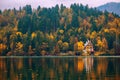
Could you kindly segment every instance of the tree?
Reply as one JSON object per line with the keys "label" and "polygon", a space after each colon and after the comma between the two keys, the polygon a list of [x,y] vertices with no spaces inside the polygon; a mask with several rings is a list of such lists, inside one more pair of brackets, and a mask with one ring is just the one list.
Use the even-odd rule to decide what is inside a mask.
{"label": "tree", "polygon": [[67,51],[69,47],[69,43],[67,42],[65,42],[62,44],[63,48],[62,48],[65,53]]}
{"label": "tree", "polygon": [[76,28],[79,27],[78,17],[76,13],[73,13],[71,26],[76,27]]}
{"label": "tree", "polygon": [[10,34],[10,48],[12,52],[15,50],[16,46],[17,39],[17,35],[16,34],[12,34],[11,36]]}
{"label": "tree", "polygon": [[95,39],[95,38],[97,35],[96,31],[93,31],[90,36],[90,39],[93,39],[91,40]]}
{"label": "tree", "polygon": [[0,9],[0,14],[2,14],[2,11]]}
{"label": "tree", "polygon": [[57,44],[60,50],[61,51],[62,51],[62,47],[63,41],[62,40],[58,40]]}
{"label": "tree", "polygon": [[[59,11],[58,13],[59,9],[59,6],[57,4],[55,7],[50,10],[51,16],[50,17],[51,23],[51,27],[53,27],[53,30],[51,30],[55,32],[57,30],[57,26],[58,28],[60,24],[59,23]],[[48,14],[49,14],[49,13],[48,12]]]}
{"label": "tree", "polygon": [[6,46],[7,44],[7,51],[10,51],[10,38],[11,32],[9,30],[6,34],[7,41]]}
{"label": "tree", "polygon": [[96,31],[97,33],[97,28],[95,20],[94,20],[92,17],[90,21],[92,25],[91,24],[92,28],[91,26],[91,32]]}
{"label": "tree", "polygon": [[113,48],[113,44],[115,40],[115,34],[111,33],[106,33],[104,34],[108,44],[108,50],[114,49]]}
{"label": "tree", "polygon": [[37,30],[39,30],[40,25],[39,27],[38,25],[39,21],[38,23],[38,17],[36,13],[33,13],[31,20],[31,26],[32,24],[31,29],[32,27],[31,32],[33,32]]}
{"label": "tree", "polygon": [[66,7],[62,4],[60,6],[60,13],[62,13]]}
{"label": "tree", "polygon": [[37,11],[40,11],[41,8],[42,7],[38,6]]}
{"label": "tree", "polygon": [[31,5],[27,5],[24,7],[23,8],[26,12],[26,14],[32,14],[32,10]]}
{"label": "tree", "polygon": [[29,30],[27,33],[23,35],[23,50],[26,52],[28,52],[29,47],[31,44],[31,32]]}
{"label": "tree", "polygon": [[80,51],[81,52],[84,48],[84,43],[81,41],[74,44],[74,51]]}
{"label": "tree", "polygon": [[85,32],[89,32],[87,31],[91,28],[91,24],[85,19],[84,18],[82,25]]}
{"label": "tree", "polygon": [[[52,24],[53,21],[50,18],[53,14],[51,15],[51,9],[44,8],[41,11],[39,11],[38,16],[39,18],[37,23],[38,23],[39,30],[43,31],[43,32],[47,32],[52,29],[51,28],[52,28],[53,31],[53,26],[50,25]],[[54,17],[52,17],[53,19]],[[52,27],[50,28],[50,27]],[[51,15],[51,16],[50,16]],[[51,21],[50,20],[51,20]],[[50,26],[50,27],[49,27]]]}
{"label": "tree", "polygon": [[78,47],[78,51],[82,51],[84,48],[84,43],[81,41],[77,43]]}
{"label": "tree", "polygon": [[32,24],[30,16],[26,16],[28,15],[25,16],[19,20],[18,25],[18,31],[22,32],[24,35],[29,29],[31,31],[33,27],[32,28]]}
{"label": "tree", "polygon": [[4,50],[6,50],[7,46],[6,45],[1,43],[0,46],[0,55],[2,55]]}
{"label": "tree", "polygon": [[3,27],[8,25],[8,22],[5,16],[0,15],[0,27]]}
{"label": "tree", "polygon": [[14,49],[18,52],[16,53],[23,53],[23,44],[21,42],[17,42],[16,44],[16,48]]}
{"label": "tree", "polygon": [[106,38],[104,38],[106,37],[102,38],[103,46],[103,51],[106,51],[108,48],[108,44]]}

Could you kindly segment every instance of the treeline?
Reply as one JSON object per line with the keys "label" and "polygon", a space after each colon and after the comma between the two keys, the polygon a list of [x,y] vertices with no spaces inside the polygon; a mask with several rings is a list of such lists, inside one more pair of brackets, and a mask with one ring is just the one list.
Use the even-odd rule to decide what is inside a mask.
{"label": "treeline", "polygon": [[81,47],[85,45],[84,44],[88,39],[91,40],[94,46],[95,51],[109,51],[117,53],[118,52],[119,54],[120,32],[120,19],[118,15],[111,13],[106,12],[108,11],[102,12],[100,11],[95,8],[89,8],[88,5],[84,6],[81,4],[73,4],[68,8],[62,4],[60,6],[56,5],[55,7],[50,8],[46,8],[38,6],[38,8],[36,9],[32,9],[31,5],[27,5],[24,7],[18,9],[20,10],[14,9],[10,9],[2,11],[0,9],[0,51],[1,55],[19,55],[17,54],[25,55],[32,54],[36,55],[53,54],[63,52],[72,51],[76,50],[75,44],[79,44],[76,42],[81,42]]}

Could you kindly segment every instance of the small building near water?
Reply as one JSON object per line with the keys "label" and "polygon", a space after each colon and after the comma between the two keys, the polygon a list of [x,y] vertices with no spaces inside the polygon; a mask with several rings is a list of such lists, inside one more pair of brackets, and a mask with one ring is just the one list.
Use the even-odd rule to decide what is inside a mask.
{"label": "small building near water", "polygon": [[84,49],[83,52],[89,54],[93,54],[94,52],[94,48],[92,42],[89,40],[88,39],[84,45]]}

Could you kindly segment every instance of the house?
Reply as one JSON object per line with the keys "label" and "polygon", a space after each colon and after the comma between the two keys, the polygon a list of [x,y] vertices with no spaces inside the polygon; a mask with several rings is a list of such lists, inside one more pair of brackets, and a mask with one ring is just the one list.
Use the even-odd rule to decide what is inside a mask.
{"label": "house", "polygon": [[83,52],[86,53],[90,54],[94,53],[94,48],[92,43],[89,39],[84,45],[84,49]]}

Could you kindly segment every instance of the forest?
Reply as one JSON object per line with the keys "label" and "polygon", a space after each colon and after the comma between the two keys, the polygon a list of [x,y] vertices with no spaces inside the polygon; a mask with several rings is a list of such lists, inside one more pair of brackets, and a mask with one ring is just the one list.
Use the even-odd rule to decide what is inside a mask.
{"label": "forest", "polygon": [[[19,9],[10,9],[0,10],[0,54],[1,56],[5,56],[16,55],[14,56],[20,55],[25,55],[27,56],[34,55],[38,56],[43,55],[57,55],[61,53],[66,53],[66,54],[70,52],[75,53],[73,52],[77,50],[82,52],[83,48],[84,50],[84,45],[87,40],[90,40],[93,44],[95,52],[104,53],[104,54],[108,53],[114,55],[119,55],[120,53],[120,16],[117,15],[106,11],[103,12],[98,10],[95,8],[91,8],[90,9],[88,5],[85,6],[81,4],[73,4],[72,3],[70,7],[67,7],[62,4],[59,7],[59,5],[49,8],[38,6],[37,9],[33,9],[30,4],[23,7],[19,7]],[[79,49],[75,46],[80,45]]]}

